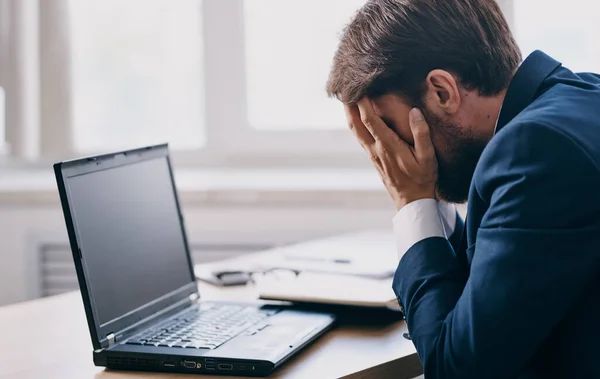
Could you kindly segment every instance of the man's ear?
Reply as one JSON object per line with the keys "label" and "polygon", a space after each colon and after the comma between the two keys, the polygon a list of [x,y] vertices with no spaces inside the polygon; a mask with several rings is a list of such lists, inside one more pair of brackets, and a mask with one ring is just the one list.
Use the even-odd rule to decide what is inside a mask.
{"label": "man's ear", "polygon": [[426,95],[425,97],[428,108],[432,110],[438,110],[433,113],[444,113],[447,115],[454,115],[460,109],[461,99],[458,84],[454,76],[447,71],[439,69],[430,71],[425,81],[426,89]]}

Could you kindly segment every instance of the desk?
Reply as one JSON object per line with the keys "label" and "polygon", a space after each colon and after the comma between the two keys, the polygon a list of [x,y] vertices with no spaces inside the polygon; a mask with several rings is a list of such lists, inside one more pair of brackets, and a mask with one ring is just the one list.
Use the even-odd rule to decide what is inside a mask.
{"label": "desk", "polygon": [[[0,308],[0,321],[2,337],[0,341],[0,379],[110,379],[153,378],[191,378],[190,374],[133,373],[110,371],[94,366],[92,360],[92,349],[81,297],[78,291]],[[341,378],[354,379],[381,378],[410,379],[422,374],[422,368],[412,343],[401,336],[408,331],[404,322],[398,322],[384,327],[372,327],[343,325],[329,332],[283,365],[270,378],[313,379]],[[204,300],[247,300],[257,298],[252,287],[221,288],[199,283],[200,292]],[[217,378],[212,376],[201,376],[201,378]]]}

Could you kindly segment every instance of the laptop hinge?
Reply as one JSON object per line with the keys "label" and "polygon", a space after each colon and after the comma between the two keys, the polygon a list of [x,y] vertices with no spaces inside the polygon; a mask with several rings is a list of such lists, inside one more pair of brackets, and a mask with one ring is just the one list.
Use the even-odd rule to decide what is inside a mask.
{"label": "laptop hinge", "polygon": [[189,295],[189,298],[192,304],[196,303],[199,299],[199,297],[197,293],[193,293]]}
{"label": "laptop hinge", "polygon": [[106,336],[106,337],[108,341],[108,347],[110,347],[114,345],[115,343],[115,334],[113,333],[111,333]]}

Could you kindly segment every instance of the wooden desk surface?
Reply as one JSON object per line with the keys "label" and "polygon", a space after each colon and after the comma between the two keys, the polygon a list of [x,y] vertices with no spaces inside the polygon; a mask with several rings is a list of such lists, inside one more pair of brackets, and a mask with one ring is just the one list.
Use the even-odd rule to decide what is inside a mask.
{"label": "wooden desk surface", "polygon": [[[77,291],[67,294],[0,308],[0,325],[2,337],[0,341],[0,379],[119,379],[142,378],[189,378],[190,374],[137,373],[110,371],[92,364],[92,347],[86,322],[81,297]],[[401,336],[407,330],[404,322],[398,322],[384,327],[341,326],[331,331],[282,366],[270,378],[304,379],[309,378],[413,378],[423,372],[412,343]],[[200,283],[200,291],[204,300],[248,300],[256,297],[252,287],[223,289]],[[214,376],[201,376],[206,379]]]}

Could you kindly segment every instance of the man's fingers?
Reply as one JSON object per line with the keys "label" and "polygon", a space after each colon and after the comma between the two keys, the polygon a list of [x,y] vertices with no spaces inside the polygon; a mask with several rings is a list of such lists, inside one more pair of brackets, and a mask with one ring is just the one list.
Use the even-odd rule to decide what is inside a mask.
{"label": "man's fingers", "polygon": [[351,105],[345,104],[344,107],[346,115],[347,120],[350,128],[355,135],[361,145],[366,149],[374,144],[375,141],[373,137],[361,121],[359,109],[356,105]]}
{"label": "man's fingers", "polygon": [[421,111],[417,108],[413,108],[410,112],[410,116],[409,119],[411,131],[413,135],[415,150],[415,156],[418,162],[420,163],[435,157],[435,152],[430,134],[430,129]]}
{"label": "man's fingers", "polygon": [[357,104],[360,115],[360,119],[375,140],[388,141],[396,141],[400,139],[395,132],[391,130],[379,116],[375,114],[371,101],[364,96]]}

